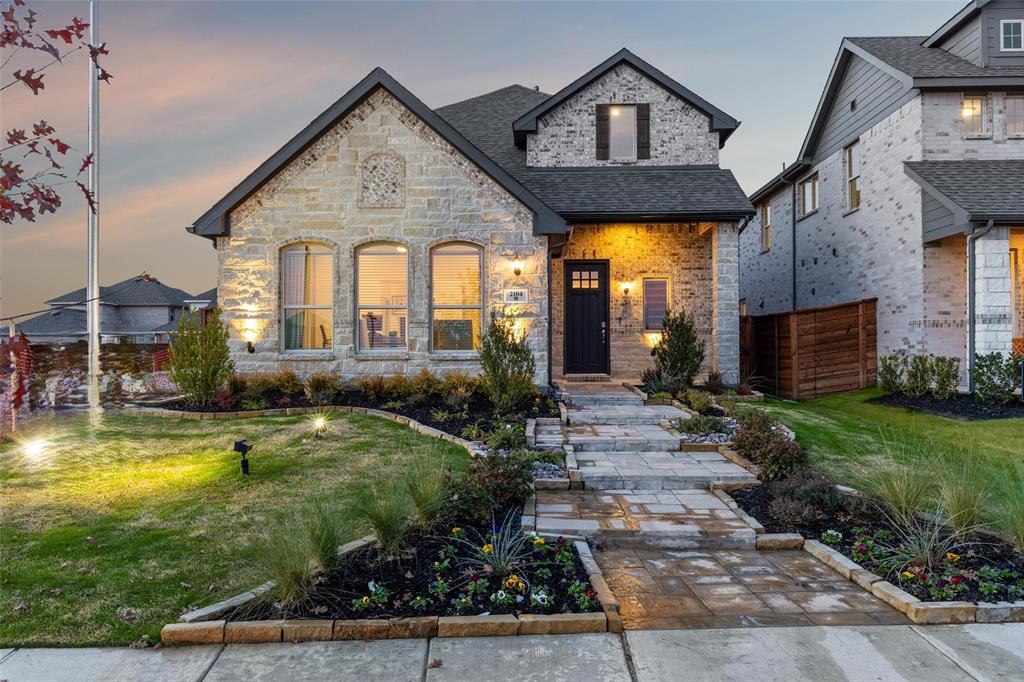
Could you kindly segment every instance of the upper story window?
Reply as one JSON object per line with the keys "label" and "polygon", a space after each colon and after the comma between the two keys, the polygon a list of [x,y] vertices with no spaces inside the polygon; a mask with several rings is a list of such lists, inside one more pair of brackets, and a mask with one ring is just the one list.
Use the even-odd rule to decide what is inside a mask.
{"label": "upper story window", "polygon": [[408,293],[408,255],[406,247],[392,243],[374,243],[359,248],[356,253],[356,267],[357,271],[356,296],[358,339],[358,349],[364,351],[405,349],[407,345],[408,321],[407,301]]}
{"label": "upper story window", "polygon": [[962,133],[966,136],[975,135],[984,135],[987,131],[987,122],[986,101],[986,97],[965,96],[962,103],[961,118]]}
{"label": "upper story window", "polygon": [[762,252],[768,251],[771,247],[772,236],[771,229],[771,206],[769,202],[766,202],[761,205],[760,211],[761,229],[761,244]]}
{"label": "upper story window", "polygon": [[645,330],[664,330],[664,320],[667,314],[669,297],[669,280],[662,278],[643,279],[643,310]]}
{"label": "upper story window", "polygon": [[432,349],[436,351],[478,351],[483,319],[482,262],[483,248],[470,243],[449,243],[434,248],[431,252],[432,284]]}
{"label": "upper story window", "polygon": [[630,161],[650,158],[650,108],[648,103],[638,104],[598,104],[596,114],[596,156],[597,160]]}
{"label": "upper story window", "polygon": [[1024,136],[1024,95],[1015,95],[1013,96],[1007,96],[1005,109],[1007,132],[1008,136]]}
{"label": "upper story window", "polygon": [[845,148],[845,164],[847,187],[846,197],[847,201],[847,211],[852,211],[858,209],[861,204],[861,196],[859,180],[861,174],[862,156],[861,143],[858,141]]}
{"label": "upper story window", "polygon": [[302,243],[286,247],[281,253],[282,346],[285,351],[314,350],[324,350],[333,348],[333,254],[327,245]]}
{"label": "upper story window", "polygon": [[815,174],[800,183],[799,191],[801,215],[805,216],[817,210],[818,208],[818,175]]}
{"label": "upper story window", "polygon": [[1001,51],[1024,51],[1024,19],[1016,20],[1002,20],[1000,23],[1000,47]]}

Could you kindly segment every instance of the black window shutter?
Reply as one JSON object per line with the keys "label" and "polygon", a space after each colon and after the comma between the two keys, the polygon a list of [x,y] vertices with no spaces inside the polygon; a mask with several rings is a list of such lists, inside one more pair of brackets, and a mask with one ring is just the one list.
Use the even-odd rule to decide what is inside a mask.
{"label": "black window shutter", "polygon": [[636,140],[637,155],[637,159],[650,159],[650,105],[647,103],[639,103],[636,107],[637,141]]}
{"label": "black window shutter", "polygon": [[609,140],[610,136],[609,123],[609,118],[610,104],[598,104],[596,107],[596,160],[609,160]]}

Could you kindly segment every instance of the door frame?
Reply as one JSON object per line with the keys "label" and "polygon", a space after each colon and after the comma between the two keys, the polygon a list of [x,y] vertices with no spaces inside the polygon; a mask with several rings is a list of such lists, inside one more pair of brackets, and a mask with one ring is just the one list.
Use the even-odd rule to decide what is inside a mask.
{"label": "door frame", "polygon": [[605,371],[595,373],[611,375],[611,363],[610,356],[611,338],[610,295],[611,282],[610,277],[610,259],[566,259],[563,266],[563,375],[573,374],[569,370],[569,362],[568,343],[570,338],[568,326],[568,304],[571,288],[570,266],[581,265],[590,265],[603,268],[605,285],[603,313],[606,324],[606,332],[605,355],[604,359]]}

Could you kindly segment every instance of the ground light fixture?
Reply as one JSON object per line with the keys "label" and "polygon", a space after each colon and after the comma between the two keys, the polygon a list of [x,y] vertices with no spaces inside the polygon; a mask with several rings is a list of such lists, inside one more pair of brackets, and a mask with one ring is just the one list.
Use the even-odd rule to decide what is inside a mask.
{"label": "ground light fixture", "polygon": [[42,439],[34,439],[24,442],[21,446],[21,450],[25,457],[32,461],[36,461],[42,458],[51,444],[49,441]]}
{"label": "ground light fixture", "polygon": [[309,430],[315,438],[321,437],[327,433],[329,429],[329,420],[330,418],[328,413],[314,413],[309,420]]}
{"label": "ground light fixture", "polygon": [[246,455],[252,450],[252,444],[247,440],[244,439],[235,441],[233,450],[241,455],[240,463],[241,473],[247,476],[249,475],[249,462]]}

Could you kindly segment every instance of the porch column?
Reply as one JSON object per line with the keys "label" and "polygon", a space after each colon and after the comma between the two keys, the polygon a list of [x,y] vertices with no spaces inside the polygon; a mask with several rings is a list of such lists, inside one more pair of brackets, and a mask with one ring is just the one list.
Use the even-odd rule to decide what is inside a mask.
{"label": "porch column", "polygon": [[736,385],[740,380],[739,371],[739,243],[737,223],[718,223],[712,231],[712,323],[711,366],[720,372],[725,383]]}
{"label": "porch column", "polygon": [[1012,344],[1012,289],[1010,260],[1009,227],[997,225],[986,235],[978,239],[975,245],[975,299],[976,303],[975,314],[976,327],[975,338],[975,352],[981,354],[996,352],[1010,353]]}

